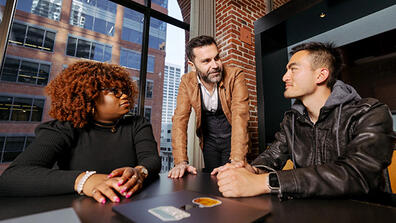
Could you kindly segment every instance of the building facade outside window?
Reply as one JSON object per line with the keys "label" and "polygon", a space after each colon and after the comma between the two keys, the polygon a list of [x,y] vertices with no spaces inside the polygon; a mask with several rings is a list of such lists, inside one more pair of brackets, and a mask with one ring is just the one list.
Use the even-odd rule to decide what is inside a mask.
{"label": "building facade outside window", "polygon": [[31,84],[36,85],[43,86],[47,85],[48,80],[50,73],[51,66],[48,62],[40,61],[10,56],[6,56],[2,70],[0,76],[1,81],[5,81],[23,83]]}
{"label": "building facade outside window", "polygon": [[114,28],[115,24],[117,4],[107,0],[73,0],[72,3],[70,19],[70,24],[111,36],[115,35],[114,34]]}
{"label": "building facade outside window", "polygon": [[[140,52],[124,48],[121,48],[120,59],[120,65],[125,66],[125,67],[137,70],[140,70],[141,56]],[[154,73],[155,61],[155,57],[151,55],[148,56],[147,67],[147,72]]]}
{"label": "building facade outside window", "polygon": [[109,61],[111,61],[112,53],[112,46],[107,45],[79,37],[69,36],[68,38],[66,50],[66,55],[71,56],[88,59],[104,62]]}
{"label": "building facade outside window", "polygon": [[0,164],[3,163],[12,161],[23,151],[24,151],[33,140],[35,136],[1,136],[0,134],[0,151],[2,151],[0,155]]}
{"label": "building facade outside window", "polygon": [[38,49],[48,51],[53,51],[55,41],[56,33],[55,31],[51,31],[42,27],[29,24],[25,24],[21,22],[14,21],[11,30],[9,39],[9,43]]}
{"label": "building facade outside window", "polygon": [[[153,80],[148,80],[150,79],[146,80],[146,99],[151,99],[153,98],[154,82]],[[135,77],[132,78],[136,83],[139,88],[139,78]]]}
{"label": "building facade outside window", "polygon": [[[19,0],[13,21],[6,52],[0,68],[0,136],[15,137],[34,135],[34,129],[42,122],[52,120],[49,114],[49,106],[44,89],[49,80],[53,79],[64,69],[74,62],[81,60],[93,60],[121,65],[127,68],[130,75],[134,80],[139,80],[141,75],[145,82],[145,94],[141,99],[145,102],[137,104],[144,107],[138,110],[147,119],[151,122],[156,141],[160,142],[161,120],[165,61],[173,55],[181,56],[175,61],[183,65],[185,61],[184,48],[187,27],[169,18],[175,18],[173,13],[180,10],[177,0],[152,0],[150,9],[143,10],[140,6],[135,8],[133,3],[128,8],[108,0]],[[143,34],[144,14],[152,9],[164,15],[159,19],[153,18],[157,13],[148,13],[150,21],[150,28]],[[141,60],[143,55],[147,56],[146,74],[141,74],[142,67]],[[142,39],[147,37],[148,49],[143,49]],[[0,0],[0,11],[4,11],[6,0]],[[8,140],[4,137],[0,147],[0,152],[4,152],[4,144]],[[173,24],[180,32],[166,30]],[[148,1],[139,1],[143,8]],[[130,112],[137,114],[137,106]],[[170,97],[176,97],[175,93],[169,93]],[[182,21],[182,17],[178,15],[177,20]],[[166,49],[173,49],[172,54]],[[168,37],[167,33],[175,35]],[[172,41],[177,45],[170,45]],[[7,142],[12,143],[12,138]],[[4,160],[12,161],[12,158]],[[171,8],[167,7],[173,4]]]}
{"label": "building facade outside window", "polygon": [[[61,10],[62,6],[62,0],[19,0],[17,3],[17,9],[25,12],[30,13],[44,17],[57,21],[61,20],[60,19]],[[6,1],[7,0],[0,0],[0,5],[5,5]]]}
{"label": "building facade outside window", "polygon": [[40,122],[42,119],[43,109],[44,107],[45,99],[41,99],[29,97],[10,96],[4,95],[0,95],[0,121],[17,121]]}

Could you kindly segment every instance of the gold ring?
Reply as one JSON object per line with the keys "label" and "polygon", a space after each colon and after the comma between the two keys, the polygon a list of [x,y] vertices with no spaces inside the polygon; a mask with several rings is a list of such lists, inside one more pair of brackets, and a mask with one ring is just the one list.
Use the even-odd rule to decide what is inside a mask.
{"label": "gold ring", "polygon": [[131,177],[136,179],[137,177],[138,176],[134,175]]}

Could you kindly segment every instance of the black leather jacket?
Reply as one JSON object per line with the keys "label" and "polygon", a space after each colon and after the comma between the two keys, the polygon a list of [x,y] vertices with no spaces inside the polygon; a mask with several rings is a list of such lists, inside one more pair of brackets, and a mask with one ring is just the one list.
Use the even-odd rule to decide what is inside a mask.
{"label": "black leather jacket", "polygon": [[[371,191],[383,190],[384,182],[382,171],[390,164],[395,140],[391,115],[387,106],[375,99],[370,98],[362,99],[351,86],[345,84],[338,80],[333,88],[330,96],[320,111],[319,119],[315,124],[311,122],[301,101],[296,101],[290,111],[286,112],[280,127],[280,131],[276,133],[276,139],[270,147],[255,159],[252,165],[264,165],[268,169],[276,172],[279,182],[279,196],[289,198],[298,197],[366,194]],[[294,169],[281,171],[288,159],[292,160],[294,164]]]}

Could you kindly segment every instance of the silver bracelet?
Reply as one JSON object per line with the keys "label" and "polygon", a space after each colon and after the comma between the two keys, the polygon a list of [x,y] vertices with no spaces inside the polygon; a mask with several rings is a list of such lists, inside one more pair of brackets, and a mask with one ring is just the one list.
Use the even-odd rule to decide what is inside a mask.
{"label": "silver bracelet", "polygon": [[85,183],[89,177],[96,173],[96,171],[86,171],[85,174],[78,183],[77,188],[77,192],[79,195],[83,195],[85,194],[81,191],[83,191],[83,187]]}

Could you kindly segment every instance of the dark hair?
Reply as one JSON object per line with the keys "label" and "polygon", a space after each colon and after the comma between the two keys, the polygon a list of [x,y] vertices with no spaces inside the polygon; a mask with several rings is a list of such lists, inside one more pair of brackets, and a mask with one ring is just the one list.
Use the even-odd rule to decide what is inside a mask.
{"label": "dark hair", "polygon": [[330,72],[327,82],[327,87],[332,88],[339,76],[343,67],[343,60],[341,51],[337,48],[336,48],[334,43],[309,42],[308,43],[304,43],[296,46],[292,48],[291,55],[293,55],[299,51],[305,50],[308,51],[311,57],[312,61],[311,67],[315,69],[322,65],[327,66]]}
{"label": "dark hair", "polygon": [[49,113],[51,117],[61,121],[70,121],[74,127],[81,128],[85,126],[92,115],[92,110],[95,106],[95,101],[99,96],[101,89],[108,88],[129,89],[132,95],[127,99],[133,107],[138,91],[136,84],[131,80],[129,72],[124,68],[118,65],[92,61],[80,61],[70,65],[52,80],[46,88],[47,93],[51,98],[51,107]]}
{"label": "dark hair", "polygon": [[194,38],[189,41],[186,46],[186,51],[187,57],[192,63],[195,57],[195,56],[193,53],[193,49],[199,47],[215,44],[217,48],[217,44],[214,38],[209,36],[202,35]]}

